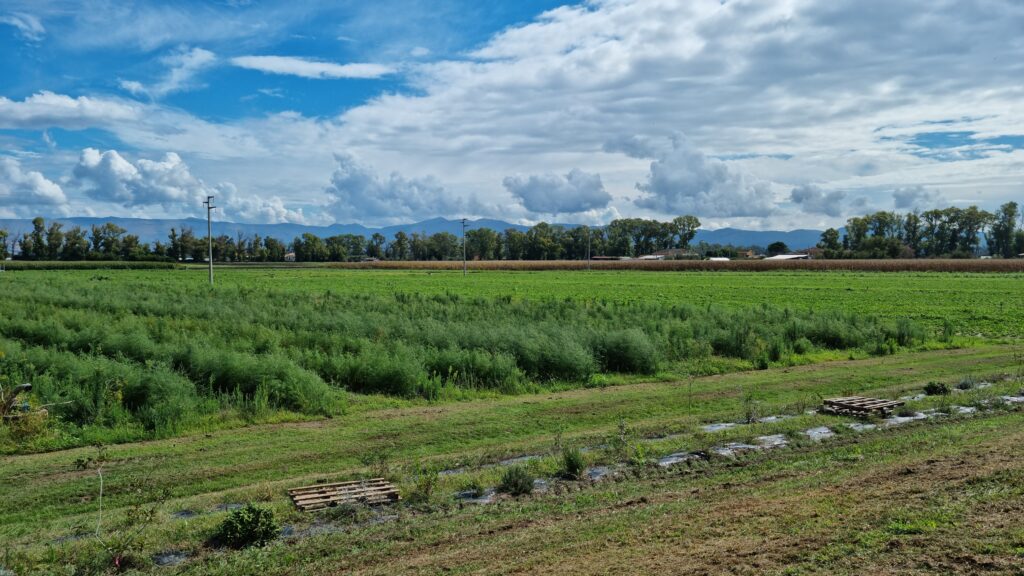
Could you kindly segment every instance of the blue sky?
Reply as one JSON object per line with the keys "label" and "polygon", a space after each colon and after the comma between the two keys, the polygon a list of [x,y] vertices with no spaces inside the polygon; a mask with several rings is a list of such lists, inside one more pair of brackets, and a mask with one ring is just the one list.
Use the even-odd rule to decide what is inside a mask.
{"label": "blue sky", "polygon": [[593,0],[585,3],[424,1],[339,2],[232,0],[176,2],[0,0],[0,216],[114,215],[164,217],[198,215],[204,195],[217,194],[223,218],[237,221],[390,224],[439,216],[491,217],[526,223],[544,220],[603,222],[622,216],[665,217],[695,213],[710,227],[790,228],[832,225],[863,211],[975,204],[991,209],[1008,200],[1024,201],[1024,86],[1024,6],[1012,0],[941,1],[731,0]]}

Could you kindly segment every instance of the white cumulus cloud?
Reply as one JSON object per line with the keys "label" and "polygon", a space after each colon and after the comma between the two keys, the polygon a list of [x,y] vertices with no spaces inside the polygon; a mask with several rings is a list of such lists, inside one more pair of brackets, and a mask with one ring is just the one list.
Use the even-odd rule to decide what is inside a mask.
{"label": "white cumulus cloud", "polygon": [[646,180],[635,185],[644,194],[634,201],[638,206],[666,214],[691,214],[699,216],[734,217],[751,216],[767,216],[776,209],[770,183],[752,177],[718,159],[709,157],[699,150],[684,135],[678,134],[672,137],[672,148],[652,162]]}
{"label": "white cumulus cloud", "polygon": [[842,204],[846,197],[846,192],[838,190],[826,191],[816,184],[805,184],[796,187],[791,191],[790,201],[800,206],[805,212],[815,214],[822,214],[833,217],[839,217],[844,213]]}
{"label": "white cumulus cloud", "polygon": [[190,167],[175,152],[168,152],[159,160],[139,159],[132,163],[115,150],[100,151],[92,148],[84,149],[73,171],[74,181],[89,197],[99,201],[119,204],[125,207],[142,207],[159,205],[174,211],[187,211],[200,206],[207,196],[215,196],[215,203],[226,218],[249,222],[273,223],[286,222],[302,223],[306,219],[301,210],[290,210],[278,196],[264,197],[240,193],[235,185],[226,182],[211,186],[192,174]]}
{"label": "white cumulus cloud", "polygon": [[942,207],[943,198],[939,193],[927,189],[922,186],[918,185],[905,187],[894,190],[892,194],[895,208],[916,211]]}
{"label": "white cumulus cloud", "polygon": [[504,178],[503,185],[528,210],[535,213],[554,214],[572,214],[606,208],[612,200],[612,196],[606,191],[599,174],[591,174],[575,168],[564,176],[554,174],[532,175],[526,177],[518,175]]}
{"label": "white cumulus cloud", "polygon": [[17,129],[44,129],[50,127],[59,127],[69,129],[80,129],[100,125],[107,125],[138,119],[141,108],[133,103],[115,99],[80,96],[76,98],[47,91],[41,91],[20,101],[12,100],[0,95],[0,128]]}
{"label": "white cumulus cloud", "polygon": [[17,214],[27,214],[34,209],[41,207],[60,207],[67,204],[67,198],[60,185],[48,179],[38,171],[24,170],[17,159],[0,156],[0,206],[11,209]]}
{"label": "white cumulus cloud", "polygon": [[393,68],[385,65],[370,63],[357,63],[341,64],[298,57],[278,56],[250,56],[233,57],[230,62],[238,67],[260,71],[266,73],[300,76],[305,78],[318,79],[358,78],[365,79],[378,78],[394,72]]}
{"label": "white cumulus cloud", "polygon": [[452,217],[463,215],[470,207],[467,202],[449,192],[434,178],[407,178],[396,172],[381,176],[371,167],[360,162],[350,153],[335,154],[336,168],[325,191],[331,201],[328,209],[337,221],[364,220],[368,222],[387,223],[396,223],[436,216]]}

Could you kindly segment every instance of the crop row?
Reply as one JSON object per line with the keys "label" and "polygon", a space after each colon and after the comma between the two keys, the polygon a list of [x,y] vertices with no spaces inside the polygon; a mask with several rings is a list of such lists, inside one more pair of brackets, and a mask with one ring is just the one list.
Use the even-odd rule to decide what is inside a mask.
{"label": "crop row", "polygon": [[346,392],[436,399],[474,392],[515,393],[557,385],[583,385],[599,373],[652,374],[669,363],[716,357],[734,359],[757,369],[820,349],[839,350],[859,349],[882,354],[925,341],[925,331],[908,320],[891,321],[841,312],[796,311],[768,306],[733,308],[679,304],[463,297],[452,294],[318,294],[300,297],[265,288],[207,289],[173,282],[158,290],[142,291],[98,277],[9,283],[7,297],[0,302],[0,371],[10,383],[20,378],[36,383],[36,402],[46,404],[64,422],[83,427],[138,427],[156,434],[176,431],[196,417],[224,410],[285,410],[307,414],[331,414],[343,409]]}

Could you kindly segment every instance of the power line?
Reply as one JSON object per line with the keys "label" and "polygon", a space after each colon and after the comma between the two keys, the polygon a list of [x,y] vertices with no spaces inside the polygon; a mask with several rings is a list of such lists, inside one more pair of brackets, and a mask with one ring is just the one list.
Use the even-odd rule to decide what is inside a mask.
{"label": "power line", "polygon": [[209,281],[212,287],[214,283],[213,262],[212,222],[211,212],[216,208],[213,204],[214,196],[207,196],[207,199],[203,203],[207,210],[208,230],[208,253]]}
{"label": "power line", "polygon": [[461,219],[462,227],[463,267],[463,272],[465,277],[467,274],[467,257],[466,234],[467,221],[466,217]]}

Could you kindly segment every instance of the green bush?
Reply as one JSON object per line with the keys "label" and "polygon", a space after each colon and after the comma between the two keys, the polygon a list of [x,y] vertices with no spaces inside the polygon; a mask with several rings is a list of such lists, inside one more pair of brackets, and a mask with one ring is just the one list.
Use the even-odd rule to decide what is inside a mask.
{"label": "green bush", "polygon": [[929,382],[924,388],[924,393],[929,396],[946,395],[950,394],[950,390],[948,386],[944,383],[938,382]]}
{"label": "green bush", "polygon": [[657,351],[645,333],[638,329],[628,329],[601,333],[595,335],[592,345],[595,355],[598,359],[603,370],[613,372],[648,374],[654,374],[657,369]]}
{"label": "green bush", "polygon": [[443,379],[446,383],[464,388],[481,389],[496,389],[505,392],[515,392],[525,377],[512,355],[503,352],[491,353],[481,350],[448,348],[446,349],[429,351],[424,360],[424,366],[430,375]]}
{"label": "green bush", "polygon": [[515,496],[527,495],[531,493],[533,489],[534,479],[524,467],[520,466],[513,466],[505,471],[497,488],[499,492],[509,494]]}
{"label": "green bush", "polygon": [[563,449],[561,457],[562,462],[561,475],[566,478],[577,480],[581,478],[586,468],[586,463],[582,452],[576,447],[571,448],[567,447]]}
{"label": "green bush", "polygon": [[799,337],[793,344],[793,351],[797,354],[806,354],[813,350],[814,346],[812,342],[805,337]]}
{"label": "green bush", "polygon": [[254,546],[261,546],[273,540],[278,534],[280,527],[276,521],[272,510],[260,507],[250,503],[242,508],[232,511],[217,528],[211,539],[213,544],[239,549]]}

